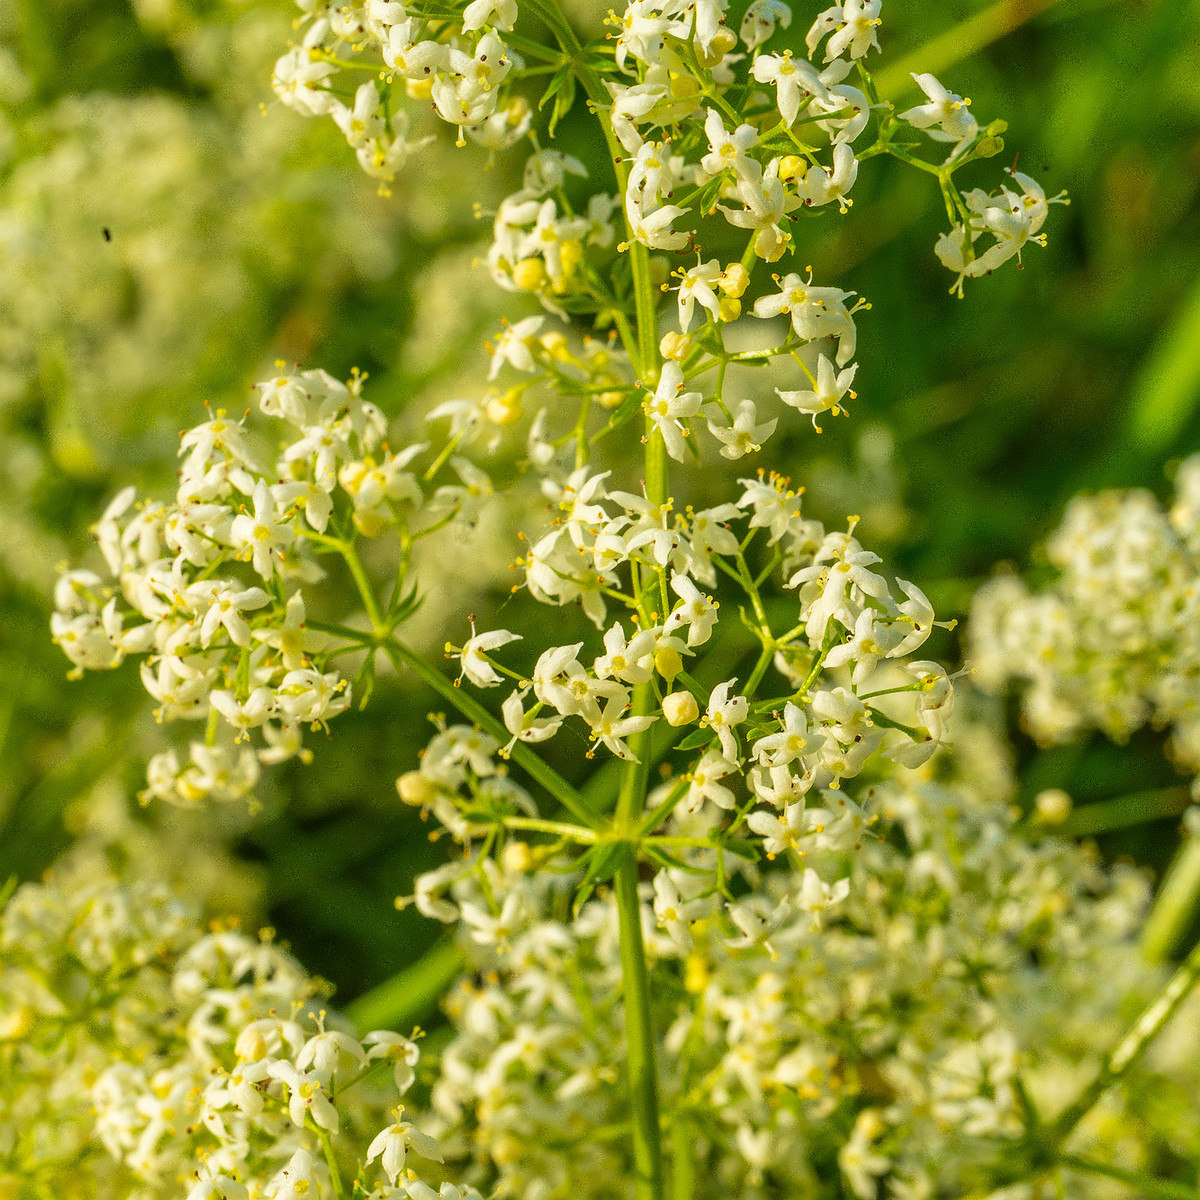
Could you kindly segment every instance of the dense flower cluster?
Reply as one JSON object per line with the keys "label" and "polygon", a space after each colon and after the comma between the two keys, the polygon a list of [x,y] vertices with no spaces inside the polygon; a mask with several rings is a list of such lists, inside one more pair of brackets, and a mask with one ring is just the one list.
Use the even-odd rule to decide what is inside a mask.
{"label": "dense flower cluster", "polygon": [[[734,868],[740,899],[723,912],[695,894],[694,871],[712,851],[695,851],[687,866],[642,887],[642,924],[654,973],[664,1127],[695,1162],[689,1193],[698,1196],[852,1195],[867,1200],[962,1195],[1029,1199],[1035,1184],[998,1191],[1019,1172],[1028,1117],[1022,1093],[1049,1119],[1062,1109],[1122,1028],[1122,999],[1151,990],[1155,977],[1139,960],[1134,942],[1146,900],[1145,882],[1131,870],[1108,876],[1087,853],[1053,839],[1036,846],[1015,835],[1006,803],[1010,786],[987,737],[959,730],[963,774],[974,782],[934,784],[907,773],[879,786],[874,805],[885,819],[851,856],[834,840],[813,850],[812,862],[850,871],[835,909],[810,868]],[[593,899],[570,919],[570,881],[547,871],[547,859],[509,853],[502,864],[453,863],[439,874],[435,915],[461,921],[462,943],[475,969],[447,998],[456,1033],[440,1057],[430,1128],[439,1131],[450,1169],[505,1196],[608,1196],[632,1172],[624,1140],[596,1135],[622,1122],[625,1037],[617,915],[611,899]],[[1075,1134],[1076,1149],[1164,1137],[1146,1126],[1137,1099],[1107,1107]],[[1126,1194],[1095,1179],[1056,1171],[1055,1194],[1083,1199]],[[1156,1086],[1185,1090],[1192,1071],[1179,1059]]]}
{"label": "dense flower cluster", "polygon": [[[428,447],[422,443],[395,452],[383,441],[386,425],[378,409],[360,399],[361,377],[342,384],[322,371],[284,372],[259,386],[261,412],[283,423],[288,432],[272,469],[260,463],[250,431],[221,410],[182,436],[180,484],[172,503],[137,500],[134,488],[122,490],[93,529],[108,568],[108,579],[88,570],[68,571],[56,586],[52,634],[79,672],[116,667],[129,655],[147,655],[140,672],[161,719],[208,721],[208,737],[193,743],[186,763],[171,749],[150,763],[148,794],[174,803],[238,799],[250,793],[262,763],[276,763],[303,753],[303,727],[320,728],[350,705],[350,683],[336,670],[322,665],[332,639],[309,626],[303,589],[324,578],[315,553],[342,544],[333,534],[343,524],[370,539],[397,530],[406,544],[459,516],[486,491],[486,476],[465,459],[451,458],[463,485],[446,485],[427,497],[409,464]],[[399,621],[409,598],[397,584],[394,617]],[[254,729],[263,740],[256,750],[241,745]]]}
{"label": "dense flower cluster", "polygon": [[1148,491],[1112,492],[1074,499],[1045,549],[1059,576],[1047,587],[1034,593],[1016,576],[1001,575],[978,591],[971,614],[969,652],[981,682],[994,690],[1016,681],[1022,686],[1022,713],[1029,730],[1038,740],[1049,743],[1067,740],[1083,728],[1094,727],[1121,741],[1147,722],[1171,729],[1171,747],[1181,768],[1200,771],[1200,640],[1200,458],[1192,457],[1179,466],[1174,504],[1165,512]]}
{"label": "dense flower cluster", "polygon": [[[378,1177],[370,1196],[428,1200],[437,1194],[406,1165],[407,1150],[429,1161],[442,1157],[437,1142],[388,1107],[412,1085],[418,1047],[402,1035],[381,1030],[358,1040],[318,1007],[323,987],[266,937],[252,938],[232,927],[204,929],[187,902],[158,885],[123,885],[99,876],[88,886],[24,885],[6,902],[0,923],[0,1060],[6,1085],[0,1095],[0,1190],[5,1194],[67,1194],[91,1197],[188,1195],[189,1200],[314,1200],[334,1194],[330,1174],[355,1161],[363,1179]],[[440,1194],[453,1200],[479,1200],[474,1192],[447,1185]]]}

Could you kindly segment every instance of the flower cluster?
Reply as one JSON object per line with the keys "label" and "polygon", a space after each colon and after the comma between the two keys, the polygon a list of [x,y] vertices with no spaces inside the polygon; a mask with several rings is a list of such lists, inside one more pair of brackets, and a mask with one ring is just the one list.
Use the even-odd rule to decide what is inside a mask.
{"label": "flower cluster", "polygon": [[1178,468],[1175,503],[1166,511],[1144,490],[1074,498],[1045,551],[1059,573],[1051,585],[1035,593],[1012,574],[996,577],[978,591],[971,613],[969,653],[981,683],[997,690],[1014,681],[1021,686],[1023,718],[1033,736],[1044,743],[1064,741],[1089,726],[1122,741],[1147,722],[1170,729],[1172,750],[1181,768],[1200,771],[1200,709],[1194,680],[1200,671],[1200,643],[1197,639],[1200,593],[1200,458],[1189,458]]}
{"label": "flower cluster", "polygon": [[[100,877],[64,892],[55,882],[21,887],[7,902],[0,923],[0,1057],[6,1082],[0,1109],[0,1187],[14,1180],[34,1194],[169,1196],[186,1193],[191,1200],[299,1200],[344,1194],[330,1180],[346,1160],[356,1162],[362,1178],[378,1175],[372,1197],[428,1200],[437,1194],[405,1163],[408,1149],[427,1160],[440,1161],[438,1143],[388,1107],[412,1085],[419,1050],[411,1040],[386,1030],[358,1039],[313,1006],[324,989],[267,937],[253,939],[231,926],[205,931],[189,904],[157,885],[125,885]],[[446,1185],[442,1197],[479,1200],[474,1191]]]}
{"label": "flower cluster", "polygon": [[[56,586],[52,636],[74,664],[73,674],[118,666],[128,655],[146,655],[140,674],[162,720],[208,721],[206,739],[193,743],[186,762],[172,749],[151,761],[147,794],[176,803],[238,799],[250,793],[263,765],[303,754],[303,728],[319,729],[351,703],[351,683],[325,661],[336,638],[309,625],[304,590],[324,578],[315,553],[350,545],[336,534],[343,529],[370,539],[394,530],[404,546],[462,515],[487,490],[486,477],[464,458],[450,460],[463,482],[426,493],[409,465],[427,446],[420,443],[395,452],[383,441],[386,425],[380,410],[361,399],[361,376],[343,385],[322,371],[285,372],[258,387],[261,410],[288,430],[272,469],[261,462],[245,424],[220,411],[182,436],[180,483],[172,503],[137,500],[133,487],[119,493],[93,529],[109,571],[107,579],[90,570],[67,571]],[[397,625],[411,608],[413,598],[403,587],[404,551],[388,620]],[[242,745],[253,730],[262,738],[256,749]]]}
{"label": "flower cluster", "polygon": [[[1121,1029],[1120,996],[1149,992],[1154,982],[1133,944],[1146,898],[1144,881],[1130,870],[1107,877],[1087,854],[1055,840],[1034,846],[1014,834],[1005,803],[1011,783],[988,764],[996,749],[979,730],[967,730],[959,754],[972,784],[933,785],[910,775],[881,784],[875,802],[886,823],[848,860],[836,846],[816,853],[848,863],[848,889],[831,912],[809,869],[734,868],[745,895],[724,913],[657,880],[641,889],[642,921],[654,974],[664,1128],[692,1148],[694,1196],[823,1194],[831,1186],[864,1200],[957,1194],[1029,1197],[1029,1187],[1001,1193],[1028,1122],[1027,1101],[1053,1117]],[[555,861],[508,853],[503,864],[454,864],[441,872],[439,905],[457,913],[473,971],[446,1000],[456,1034],[440,1056],[429,1127],[438,1130],[450,1169],[508,1196],[605,1195],[632,1171],[623,1142],[594,1135],[622,1121],[624,1044],[617,918],[611,898],[590,900],[573,920],[568,915],[569,881],[545,869]],[[1104,1143],[1116,1131],[1149,1147],[1164,1135],[1145,1124],[1136,1086],[1128,1099],[1094,1116],[1072,1143],[1082,1150]],[[1056,1171],[1057,1194],[1073,1197],[1110,1195],[1099,1181]],[[1191,1070],[1181,1060],[1152,1086],[1186,1089]]]}

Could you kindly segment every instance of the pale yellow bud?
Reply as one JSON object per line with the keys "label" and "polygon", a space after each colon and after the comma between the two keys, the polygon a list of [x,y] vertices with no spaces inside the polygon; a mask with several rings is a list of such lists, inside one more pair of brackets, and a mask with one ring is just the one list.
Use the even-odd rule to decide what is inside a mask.
{"label": "pale yellow bud", "polygon": [[1045,790],[1038,794],[1035,801],[1035,809],[1037,817],[1044,825],[1059,825],[1066,821],[1070,815],[1072,808],[1072,798],[1062,789],[1055,788]]}
{"label": "pale yellow bud", "polygon": [[705,990],[711,978],[711,974],[708,964],[702,955],[694,953],[687,956],[685,963],[685,975],[684,984],[686,991],[693,995],[701,993]]}
{"label": "pale yellow bud", "polygon": [[736,46],[736,36],[729,30],[721,27],[714,36],[709,50],[705,51],[698,42],[694,42],[694,47],[698,60],[703,67],[710,68],[714,67]]}
{"label": "pale yellow bud", "polygon": [[741,314],[742,308],[740,299],[725,296],[718,301],[718,316],[720,321],[728,323],[737,320]]}
{"label": "pale yellow bud", "polygon": [[399,777],[396,783],[397,790],[402,801],[407,804],[416,807],[424,807],[433,803],[437,795],[437,791],[428,778],[418,771],[410,771]]}
{"label": "pale yellow bud", "polygon": [[718,280],[718,287],[723,295],[732,298],[740,298],[746,290],[750,282],[750,275],[746,268],[740,263],[734,263],[725,268]]}
{"label": "pale yellow bud", "polygon": [[433,78],[426,79],[406,79],[405,88],[407,97],[414,100],[429,100],[432,95]]}
{"label": "pale yellow bud", "polygon": [[598,394],[596,398],[600,405],[607,409],[614,409],[619,407],[625,400],[627,393],[620,391],[609,391]]}
{"label": "pale yellow bud", "polygon": [[681,362],[691,350],[694,343],[690,335],[676,332],[667,332],[660,341],[660,352],[665,359]]}
{"label": "pale yellow bud", "polygon": [[390,514],[377,510],[368,510],[354,513],[352,518],[354,526],[364,537],[371,538],[377,537],[393,524]]}
{"label": "pale yellow bud", "polygon": [[658,649],[654,656],[655,669],[664,679],[671,680],[683,670],[683,661],[677,650],[669,646]]}
{"label": "pale yellow bud", "polygon": [[582,243],[577,239],[570,239],[562,243],[560,252],[563,272],[564,276],[568,277],[572,276],[584,256],[584,249]]}
{"label": "pale yellow bud", "polygon": [[698,703],[693,695],[687,691],[672,693],[663,699],[662,706],[664,715],[669,725],[676,727],[687,725],[697,720],[699,715]]}
{"label": "pale yellow bud", "polygon": [[798,182],[804,178],[807,172],[807,161],[798,155],[784,155],[779,162],[778,175],[781,182],[786,183]]}
{"label": "pale yellow bud", "polygon": [[530,870],[533,864],[533,856],[529,847],[526,843],[519,841],[511,841],[505,847],[503,853],[503,867],[508,871],[524,873]]}
{"label": "pale yellow bud", "polygon": [[33,1009],[26,1005],[18,1005],[15,1009],[0,1016],[0,1041],[21,1041],[30,1035],[37,1024],[37,1016]]}
{"label": "pale yellow bud", "polygon": [[508,426],[519,420],[522,414],[521,402],[522,394],[522,389],[514,386],[501,395],[492,397],[486,405],[486,413],[489,420],[494,424],[500,426]]}
{"label": "pale yellow bud", "polygon": [[565,335],[558,331],[552,331],[541,335],[539,340],[546,353],[551,357],[557,360],[564,360],[570,357],[569,343]]}
{"label": "pale yellow bud", "polygon": [[549,278],[542,260],[538,258],[526,258],[517,263],[513,269],[512,277],[515,285],[521,290],[534,293],[544,290],[549,282]]}

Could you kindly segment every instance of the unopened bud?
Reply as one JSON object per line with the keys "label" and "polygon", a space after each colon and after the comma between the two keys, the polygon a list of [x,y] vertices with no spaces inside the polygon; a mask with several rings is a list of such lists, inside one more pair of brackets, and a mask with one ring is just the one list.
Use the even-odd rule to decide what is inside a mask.
{"label": "unopened bud", "polygon": [[662,706],[663,712],[668,724],[674,727],[680,727],[691,723],[697,720],[699,715],[698,703],[690,691],[682,691],[672,693],[663,699]]}
{"label": "unopened bud", "polygon": [[352,518],[355,528],[365,537],[371,539],[377,537],[392,525],[392,519],[387,513],[376,510],[355,511]]}
{"label": "unopened bud", "polygon": [[741,314],[742,307],[740,299],[726,296],[721,298],[718,303],[718,320],[724,323],[735,321]]}
{"label": "unopened bud", "polygon": [[529,846],[523,841],[511,841],[505,847],[503,853],[503,866],[508,871],[523,873],[529,871],[533,862],[533,856]]}
{"label": "unopened bud", "polygon": [[992,158],[1004,151],[1004,140],[999,137],[985,137],[978,142],[975,147],[975,155],[980,158]]}
{"label": "unopened bud", "polygon": [[750,274],[741,263],[734,263],[726,267],[718,280],[718,287],[722,294],[731,298],[740,298],[746,290],[750,281]]}
{"label": "unopened bud", "polygon": [[659,349],[664,359],[681,362],[691,350],[694,343],[690,335],[674,332],[668,332],[661,338]]}
{"label": "unopened bud", "polygon": [[433,77],[426,79],[406,79],[405,84],[406,95],[410,99],[421,101],[431,99],[432,93]]}
{"label": "unopened bud", "polygon": [[552,358],[559,360],[566,359],[570,354],[568,341],[565,335],[558,331],[551,331],[540,336],[540,342],[547,354]]}
{"label": "unopened bud", "polygon": [[807,161],[798,155],[785,155],[780,160],[778,170],[778,177],[782,183],[790,183],[802,180],[807,172]]}
{"label": "unopened bud", "polygon": [[671,680],[683,670],[683,662],[679,652],[672,647],[667,646],[657,650],[654,656],[655,669],[664,679]]}
{"label": "unopened bud", "polygon": [[716,67],[721,61],[736,45],[736,37],[731,31],[725,28],[719,28],[712,38],[709,47],[706,51],[698,40],[693,43],[697,58],[701,65],[707,68]]}
{"label": "unopened bud", "polygon": [[549,279],[545,266],[541,259],[531,257],[522,260],[515,265],[512,275],[514,283],[519,290],[535,293],[544,290],[548,283]]}
{"label": "unopened bud", "polygon": [[573,274],[585,255],[582,243],[577,239],[568,239],[561,244],[560,253],[563,275],[568,278]]}
{"label": "unopened bud", "polygon": [[396,784],[397,790],[402,801],[406,804],[416,807],[424,807],[432,804],[436,798],[437,792],[431,781],[420,772],[421,771],[410,771],[399,777]]}
{"label": "unopened bud", "polygon": [[486,405],[486,413],[489,420],[494,424],[500,426],[508,426],[519,420],[522,414],[521,401],[523,389],[514,386],[501,395],[493,396]]}
{"label": "unopened bud", "polygon": [[1056,788],[1045,790],[1038,794],[1035,800],[1035,812],[1040,822],[1049,825],[1060,825],[1069,818],[1072,808],[1072,800],[1068,793],[1061,789]]}

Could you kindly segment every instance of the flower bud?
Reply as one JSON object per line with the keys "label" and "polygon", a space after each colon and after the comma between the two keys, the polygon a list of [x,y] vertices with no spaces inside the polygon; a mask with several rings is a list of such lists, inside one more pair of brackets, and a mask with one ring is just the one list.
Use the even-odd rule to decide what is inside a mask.
{"label": "flower bud", "polygon": [[718,317],[720,321],[726,323],[734,321],[740,316],[742,308],[740,299],[729,297],[722,297],[718,303]]}
{"label": "flower bud", "polygon": [[785,155],[780,160],[778,170],[778,176],[781,182],[786,183],[798,182],[803,179],[807,172],[807,163],[803,158],[797,155]]}
{"label": "flower bud", "polygon": [[513,269],[512,275],[513,281],[517,288],[524,291],[535,293],[544,290],[550,280],[542,260],[538,258],[526,258],[517,263]]}
{"label": "flower bud", "polygon": [[660,341],[660,352],[665,359],[681,362],[692,349],[694,342],[690,335],[674,332],[667,332]]}
{"label": "flower bud", "polygon": [[406,95],[410,99],[422,101],[431,99],[432,93],[433,77],[418,79],[406,79],[405,84]]}
{"label": "flower bud", "polygon": [[746,290],[750,281],[749,273],[741,263],[731,263],[723,272],[718,280],[718,288],[724,296],[732,298],[740,298]]}
{"label": "flower bud", "polygon": [[397,790],[402,801],[406,804],[416,807],[423,807],[432,804],[436,798],[437,792],[432,783],[419,771],[410,771],[399,777],[396,784]]}
{"label": "flower bud", "polygon": [[523,873],[529,871],[533,864],[533,856],[529,846],[523,841],[511,841],[505,847],[503,853],[503,865],[506,871],[519,872]]}
{"label": "flower bud", "polygon": [[698,61],[703,67],[710,68],[717,66],[721,61],[736,45],[736,37],[731,31],[725,28],[720,28],[713,36],[710,47],[707,51],[697,42],[693,43]]}
{"label": "flower bud", "polygon": [[683,662],[679,653],[672,647],[667,646],[657,650],[654,656],[655,669],[664,679],[671,680],[683,670]]}
{"label": "flower bud", "polygon": [[365,537],[372,539],[378,536],[393,523],[389,514],[380,510],[355,511],[352,518],[355,528]]}
{"label": "flower bud", "polygon": [[1072,811],[1072,800],[1068,793],[1061,789],[1056,788],[1045,790],[1038,794],[1035,801],[1036,816],[1041,823],[1048,825],[1059,825],[1066,821]]}
{"label": "flower bud", "polygon": [[[663,699],[662,706],[663,712],[668,724],[674,727],[678,727],[689,724],[697,720],[699,713],[698,703],[690,691],[682,691],[672,693]],[[666,654],[664,650],[659,654]]]}
{"label": "flower bud", "polygon": [[522,414],[521,401],[523,389],[519,385],[509,389],[501,395],[493,396],[486,405],[486,413],[489,420],[497,426],[508,426],[519,420]]}

